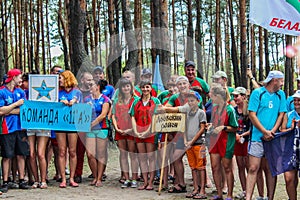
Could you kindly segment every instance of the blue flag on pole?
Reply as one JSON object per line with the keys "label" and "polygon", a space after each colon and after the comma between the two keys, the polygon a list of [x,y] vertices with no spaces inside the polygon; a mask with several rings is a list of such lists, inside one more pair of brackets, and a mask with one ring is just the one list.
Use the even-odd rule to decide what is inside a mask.
{"label": "blue flag on pole", "polygon": [[160,72],[159,63],[159,55],[157,55],[156,60],[154,72],[153,83],[153,85],[157,91],[157,94],[159,94],[163,91],[165,90],[162,80]]}
{"label": "blue flag on pole", "polygon": [[295,160],[294,145],[295,134],[297,130],[298,129],[294,129],[294,130],[286,132],[278,133],[276,133],[275,137],[273,140],[269,141],[263,141],[264,149],[266,158],[268,162],[272,176],[275,176],[285,172],[296,168],[294,160]]}

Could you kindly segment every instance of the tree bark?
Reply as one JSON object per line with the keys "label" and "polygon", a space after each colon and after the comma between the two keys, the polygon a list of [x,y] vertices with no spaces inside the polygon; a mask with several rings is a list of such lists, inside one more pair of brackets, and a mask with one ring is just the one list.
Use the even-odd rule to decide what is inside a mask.
{"label": "tree bark", "polygon": [[188,17],[187,32],[187,41],[186,45],[185,60],[190,60],[194,61],[194,30],[193,25],[192,4],[192,0],[187,0],[187,13]]}
{"label": "tree bark", "polygon": [[232,0],[229,0],[228,2],[229,10],[230,26],[231,44],[231,54],[233,69],[234,77],[234,81],[235,85],[240,85],[240,81],[238,77],[239,77],[238,60],[237,49],[235,39],[234,28],[233,19],[233,15]]}
{"label": "tree bark", "polygon": [[135,0],[134,3],[134,23],[136,42],[137,40],[138,56],[137,65],[138,69],[141,69],[143,65],[143,41],[142,24],[142,5],[141,0]]}
{"label": "tree bark", "polygon": [[[135,36],[135,32],[134,32],[131,18],[130,9],[130,1],[128,0],[121,0],[122,2],[122,10],[123,14],[122,15],[123,23],[125,31],[126,42],[128,47],[128,60],[127,58],[125,69],[130,70],[128,69],[136,68],[138,61],[138,51],[137,42]],[[118,75],[121,77],[121,74]]]}
{"label": "tree bark", "polygon": [[264,76],[263,61],[263,28],[261,27],[259,27],[259,81],[260,81],[264,80]]}
{"label": "tree bark", "polygon": [[91,71],[94,66],[93,65],[90,61],[84,47],[83,39],[84,35],[86,18],[86,1],[84,0],[70,0],[69,9],[70,7],[69,13],[70,11],[70,38],[72,46],[71,62],[72,64],[71,68],[73,73],[76,74],[79,72],[87,71]]}
{"label": "tree bark", "polygon": [[269,54],[269,44],[268,40],[269,40],[268,36],[269,36],[268,32],[265,28],[264,31],[264,50],[265,58],[265,62],[266,76],[269,73],[270,69]]}
{"label": "tree bark", "polygon": [[220,43],[221,37],[220,16],[220,0],[216,0],[216,11],[215,28],[216,33],[215,36],[215,62],[216,70],[219,70],[220,68]]}
{"label": "tree bark", "polygon": [[161,25],[160,23],[161,31],[161,53],[160,64],[162,64],[162,67],[160,67],[161,78],[162,78],[163,83],[166,83],[169,78],[170,78],[171,70],[171,61],[170,54],[171,56],[170,50],[171,52],[170,45],[169,29],[168,22],[168,0],[162,0],[160,1],[161,7],[160,19]]}
{"label": "tree bark", "polygon": [[[241,71],[241,75],[245,75],[247,70],[248,61],[247,56],[247,30],[246,11],[246,0],[240,0],[240,32],[241,30],[240,37],[240,49],[241,47],[240,54],[240,61]],[[239,76],[239,78],[241,81],[241,86],[247,88],[247,79],[242,77],[243,76]]]}

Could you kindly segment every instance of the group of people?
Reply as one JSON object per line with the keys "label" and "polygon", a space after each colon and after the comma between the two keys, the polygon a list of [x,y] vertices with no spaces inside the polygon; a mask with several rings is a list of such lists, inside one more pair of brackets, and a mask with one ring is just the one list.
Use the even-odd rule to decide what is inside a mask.
{"label": "group of people", "polygon": [[[186,154],[192,172],[193,184],[192,192],[187,194],[186,198],[203,199],[208,198],[205,188],[211,185],[206,166],[206,152],[209,152],[212,174],[217,194],[212,199],[223,199],[223,194],[227,194],[226,200],[233,199],[234,177],[233,167],[237,165],[242,191],[235,198],[251,200],[256,182],[258,187],[259,199],[264,199],[262,170],[266,173],[267,193],[267,199],[274,199],[276,177],[272,177],[264,155],[263,142],[272,140],[277,132],[291,131],[297,128],[296,122],[300,119],[298,109],[300,112],[300,89],[286,102],[286,97],[282,89],[284,75],[278,71],[270,71],[261,88],[253,77],[250,70],[247,77],[255,88],[252,93],[244,87],[231,88],[227,84],[227,74],[223,71],[216,71],[212,77],[213,82],[210,87],[202,78],[196,77],[196,66],[194,62],[188,61],[184,64],[185,76],[172,75],[166,84],[167,90],[160,93],[152,82],[152,71],[146,68],[141,71],[140,82],[135,85],[135,74],[130,71],[124,71],[120,80],[115,88],[105,80],[104,68],[99,66],[94,68],[93,72],[83,72],[77,81],[73,73],[58,66],[54,66],[51,70],[51,74],[59,74],[59,101],[67,106],[71,106],[77,103],[86,103],[92,106],[92,114],[91,131],[87,133],[63,130],[50,131],[44,130],[22,130],[20,123],[20,107],[28,96],[28,79],[17,68],[9,71],[0,92],[0,112],[2,123],[2,132],[0,139],[3,177],[2,192],[7,192],[9,185],[9,177],[16,157],[19,177],[19,188],[23,189],[34,188],[47,188],[47,168],[53,151],[56,171],[55,180],[60,181],[59,188],[67,187],[66,169],[68,161],[70,171],[69,186],[78,187],[82,180],[84,156],[86,151],[92,179],[90,185],[101,187],[106,176],[105,173],[108,156],[107,148],[108,140],[114,128],[113,136],[118,146],[120,153],[120,182],[122,188],[136,188],[140,190],[152,190],[162,167],[164,172],[162,179],[163,186],[162,190],[171,193],[186,193],[187,189],[184,176],[184,167],[183,158]],[[168,133],[152,133],[151,128],[153,115],[166,112],[177,113],[186,113],[187,121],[185,133],[176,132]],[[285,177],[288,197],[292,200],[297,199],[298,165],[289,171],[285,172]],[[26,156],[29,160],[28,175],[32,183],[31,186],[24,180]],[[161,166],[163,157],[163,146],[166,142],[165,166]],[[174,187],[168,187],[168,179],[174,180]],[[142,185],[137,183],[142,179]],[[40,171],[40,178],[38,174],[38,167]]]}

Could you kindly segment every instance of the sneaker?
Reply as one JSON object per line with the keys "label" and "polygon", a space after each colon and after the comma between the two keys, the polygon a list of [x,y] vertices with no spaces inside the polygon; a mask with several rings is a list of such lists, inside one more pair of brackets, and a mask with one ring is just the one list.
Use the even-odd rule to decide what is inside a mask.
{"label": "sneaker", "polygon": [[28,182],[23,181],[19,183],[19,189],[30,189],[30,186],[26,183]]}
{"label": "sneaker", "polygon": [[128,180],[127,179],[121,187],[122,188],[127,188],[131,186],[131,182]]}
{"label": "sneaker", "polygon": [[82,177],[80,176],[75,176],[74,179],[75,182],[78,183],[82,183]]}
{"label": "sneaker", "polygon": [[6,183],[4,183],[1,188],[0,190],[4,193],[6,193],[8,190],[8,184]]}
{"label": "sneaker", "polygon": [[19,185],[15,182],[9,182],[8,184],[8,188],[11,189],[18,189],[19,187]]}
{"label": "sneaker", "polygon": [[255,199],[257,200],[268,200],[268,197],[264,197],[266,198],[260,196]]}
{"label": "sneaker", "polygon": [[134,179],[131,183],[131,188],[137,188],[137,181],[135,180]]}
{"label": "sneaker", "polygon": [[235,198],[240,199],[245,199],[246,197],[246,192],[244,191],[240,193],[235,196]]}
{"label": "sneaker", "polygon": [[48,187],[48,186],[46,182],[41,182],[40,187],[42,189],[47,189]]}
{"label": "sneaker", "polygon": [[94,178],[93,174],[90,174],[88,177],[88,178],[93,179]]}

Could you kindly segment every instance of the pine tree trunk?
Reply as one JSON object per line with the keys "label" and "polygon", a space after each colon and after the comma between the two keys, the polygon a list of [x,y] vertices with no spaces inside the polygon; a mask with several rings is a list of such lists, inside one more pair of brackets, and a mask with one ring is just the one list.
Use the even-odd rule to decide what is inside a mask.
{"label": "pine tree trunk", "polygon": [[134,3],[134,21],[135,35],[137,43],[138,53],[138,58],[137,65],[138,69],[141,69],[143,65],[143,42],[142,37],[143,39],[142,28],[142,5],[141,0],[135,0]]}
{"label": "pine tree trunk", "polygon": [[48,67],[44,73],[46,73],[44,74],[48,73],[48,69],[51,68],[52,64],[51,59],[52,61],[51,57],[51,53],[50,48],[51,50],[50,37],[49,22],[49,14],[48,1],[50,0],[46,0],[45,5],[46,3],[46,22],[47,38],[47,56],[48,60],[47,61]]}
{"label": "pine tree trunk", "polygon": [[248,62],[247,55],[247,30],[246,11],[246,0],[240,0],[240,41],[240,49],[241,47],[240,54],[240,58],[241,74],[239,74],[239,79],[241,80],[241,86],[245,87],[246,89],[247,85],[247,80],[246,78],[242,78],[240,75],[245,75],[247,70]]}
{"label": "pine tree trunk", "polygon": [[80,72],[87,71],[91,71],[93,67],[85,50],[83,40],[85,28],[86,18],[86,4],[85,0],[71,0],[69,5],[70,11],[69,9],[70,15],[70,38],[72,46],[72,53],[71,55],[72,71],[75,75],[76,74],[80,71]]}
{"label": "pine tree trunk", "polygon": [[202,23],[202,19],[201,14],[202,16],[201,9],[202,1],[198,0],[197,2],[196,0],[196,5],[197,15],[195,33],[195,43],[197,59],[197,77],[203,78],[204,71],[203,64],[203,48],[201,42],[202,44],[202,34],[203,34],[201,25]]}
{"label": "pine tree trunk", "polygon": [[177,39],[176,24],[175,7],[175,0],[172,0],[172,22],[173,30],[172,28],[173,32],[173,51],[174,57],[173,55],[174,61],[173,61],[174,63],[174,74],[178,74],[179,71],[178,66],[178,60],[177,43]]}
{"label": "pine tree trunk", "polygon": [[215,62],[216,70],[219,70],[220,68],[220,42],[221,38],[220,21],[220,0],[216,0],[216,15],[215,28],[216,32],[215,37]]}
{"label": "pine tree trunk", "polygon": [[[231,61],[230,54],[230,32],[229,19],[229,15],[227,14],[225,18],[225,60],[226,72],[227,76],[230,75],[230,77],[232,77],[231,74],[230,68],[231,70],[231,64],[230,59]],[[228,85],[232,85],[232,78],[230,78],[228,80]],[[227,10],[228,12],[228,8],[227,6]]]}
{"label": "pine tree trunk", "polygon": [[265,28],[264,31],[264,46],[265,60],[265,64],[266,74],[268,74],[270,70],[269,54],[269,44],[268,39],[269,41],[268,35],[269,35],[267,30]]}
{"label": "pine tree trunk", "polygon": [[116,0],[108,0],[108,24],[109,28],[110,38],[109,42],[110,42],[109,46],[108,65],[108,76],[110,79],[110,83],[115,84],[117,83],[119,77],[118,73],[120,73],[120,60],[121,56],[120,52],[120,44],[118,32],[118,23],[117,19],[119,16],[119,12],[117,2]]}
{"label": "pine tree trunk", "polygon": [[26,48],[27,52],[26,50],[27,60],[27,64],[29,71],[33,71],[31,70],[33,69],[31,63],[32,65],[32,57],[31,52],[30,48],[31,50],[30,39],[30,35],[29,30],[30,32],[29,26],[30,28],[29,23],[29,15],[28,6],[31,6],[27,4],[25,6],[25,15],[24,24],[25,38]]}
{"label": "pine tree trunk", "polygon": [[165,84],[170,77],[171,71],[171,61],[170,54],[171,56],[170,50],[171,52],[170,43],[169,31],[168,20],[168,0],[161,0],[160,4],[161,4],[160,22],[162,23],[160,24],[161,30],[161,42],[162,46],[160,62],[163,65],[160,68],[161,77],[163,82]]}
{"label": "pine tree trunk", "polygon": [[256,78],[256,47],[255,32],[255,25],[252,25],[251,28],[250,32],[251,36],[250,35],[251,41],[251,68],[253,76]]}
{"label": "pine tree trunk", "polygon": [[[129,69],[136,68],[138,62],[138,58],[137,43],[135,36],[135,32],[134,32],[131,18],[130,9],[130,1],[128,0],[121,0],[122,4],[122,13],[123,24],[125,31],[125,35],[126,41],[128,48],[128,60],[127,58],[125,69]],[[121,77],[121,74],[118,75]]]}
{"label": "pine tree trunk", "polygon": [[63,46],[64,61],[65,69],[69,69],[69,58],[67,42],[66,37],[67,33],[66,29],[67,30],[64,20],[62,16],[62,4],[61,0],[59,0],[58,6],[59,5],[58,13],[58,17],[57,21],[58,23],[58,32],[60,36]]}
{"label": "pine tree trunk", "polygon": [[41,11],[40,2],[41,1],[37,1],[37,5],[36,18],[35,16],[36,20],[36,35],[34,49],[35,47],[34,62],[34,67],[35,69],[39,69],[39,65],[40,61],[39,57],[39,53],[40,47],[39,49],[40,33],[41,27],[40,23],[40,19],[39,15]]}
{"label": "pine tree trunk", "polygon": [[239,74],[238,63],[237,47],[236,46],[234,30],[233,17],[233,11],[232,4],[232,0],[230,0],[228,1],[229,11],[230,26],[231,44],[231,54],[233,70],[234,77],[234,81],[235,85],[240,85],[240,82],[238,74]]}
{"label": "pine tree trunk", "polygon": [[190,60],[194,61],[194,35],[193,20],[192,9],[192,0],[188,0],[186,1],[187,5],[187,15],[188,20],[187,29],[187,39],[185,55],[185,60]]}
{"label": "pine tree trunk", "polygon": [[[284,84],[284,88],[285,94],[292,95],[294,94],[294,90],[293,89],[294,85],[293,76],[294,71],[293,68],[293,59],[291,58],[286,57],[285,64],[285,70],[284,75],[285,73]],[[292,45],[293,39],[292,41],[292,36],[290,36],[286,35],[285,38],[286,47],[288,45]]]}
{"label": "pine tree trunk", "polygon": [[[46,73],[46,54],[45,49],[46,51],[45,42],[46,37],[45,39],[44,23],[43,8],[43,0],[40,0],[41,8],[40,16],[41,26],[41,33],[42,49],[42,65],[43,73]],[[39,69],[39,68],[35,70],[41,71]]]}
{"label": "pine tree trunk", "polygon": [[[99,57],[98,52],[99,35],[99,20],[97,18],[97,12],[96,13],[97,8],[97,4],[96,0],[92,0],[93,17],[93,22],[94,38],[94,45],[92,50],[93,54],[93,62],[98,64],[98,59],[99,61],[98,55]],[[99,10],[97,11],[99,12],[101,11]]]}
{"label": "pine tree trunk", "polygon": [[264,76],[263,63],[263,28],[261,27],[259,27],[259,81],[260,81],[264,80]]}

